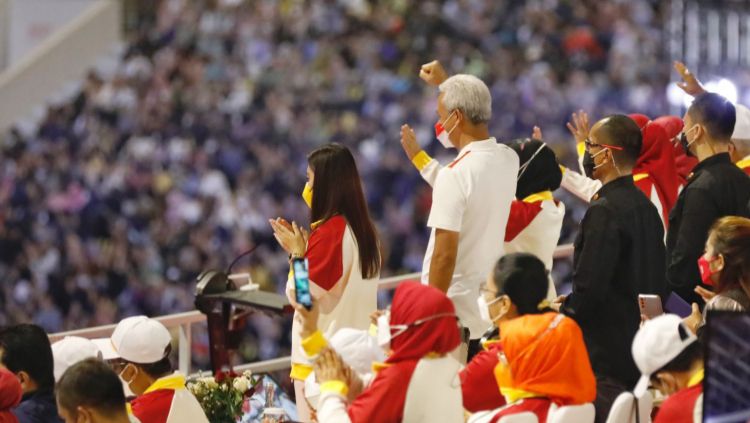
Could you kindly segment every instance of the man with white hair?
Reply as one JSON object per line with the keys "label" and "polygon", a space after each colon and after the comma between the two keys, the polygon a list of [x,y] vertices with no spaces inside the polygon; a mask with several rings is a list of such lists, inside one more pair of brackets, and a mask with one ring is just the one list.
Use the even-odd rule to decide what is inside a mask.
{"label": "man with white hair", "polygon": [[422,269],[422,282],[436,287],[446,293],[453,302],[462,325],[470,330],[469,357],[479,350],[479,339],[491,323],[482,318],[479,308],[480,286],[491,270],[493,265],[503,254],[503,241],[511,204],[515,194],[519,160],[515,152],[489,135],[488,124],[491,117],[491,96],[488,87],[474,75],[459,74],[448,78],[439,62],[434,61],[423,66],[419,76],[428,83],[439,88],[437,107],[439,119],[436,125],[436,136],[444,147],[459,150],[456,159],[447,166],[442,166],[418,147],[413,130],[407,125],[402,126],[401,142],[409,158],[433,187],[432,205],[427,225],[432,229]]}

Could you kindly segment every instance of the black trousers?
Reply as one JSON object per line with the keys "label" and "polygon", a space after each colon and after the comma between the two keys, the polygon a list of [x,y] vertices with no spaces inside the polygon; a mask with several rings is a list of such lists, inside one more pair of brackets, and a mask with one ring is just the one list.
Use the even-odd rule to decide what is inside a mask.
{"label": "black trousers", "polygon": [[596,414],[595,419],[595,423],[605,423],[607,419],[610,410],[616,398],[622,393],[629,389],[622,383],[616,380],[606,376],[597,376],[596,379],[597,384],[596,389],[596,398],[594,403]]}

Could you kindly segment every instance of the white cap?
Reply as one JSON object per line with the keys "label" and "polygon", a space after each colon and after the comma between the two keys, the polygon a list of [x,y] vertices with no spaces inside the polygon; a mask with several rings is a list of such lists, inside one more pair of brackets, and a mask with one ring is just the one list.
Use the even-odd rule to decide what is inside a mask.
{"label": "white cap", "polygon": [[750,109],[740,104],[735,104],[736,116],[736,120],[734,130],[731,138],[733,139],[750,140]]}
{"label": "white cap", "polygon": [[94,341],[102,351],[104,360],[110,360],[120,358],[127,361],[140,364],[148,364],[155,363],[164,358],[167,347],[171,342],[171,337],[166,327],[157,321],[144,316],[136,316],[127,318],[119,322],[110,338],[96,339]]}
{"label": "white cap", "polygon": [[54,362],[54,373],[55,381],[58,381],[66,370],[73,365],[88,358],[102,358],[102,353],[95,343],[88,339],[75,336],[66,336],[66,337],[52,344],[51,346]]}
{"label": "white cap", "polygon": [[[341,356],[342,360],[356,372],[360,374],[365,374],[371,372],[372,362],[383,362],[386,358],[384,351],[378,344],[376,338],[370,335],[367,331],[348,328],[342,328],[335,332],[329,341],[332,348]],[[307,399],[313,406],[317,405],[320,394],[320,388],[315,378],[315,374],[311,373],[305,380],[305,395]]]}
{"label": "white cap", "polygon": [[372,362],[382,362],[386,358],[383,349],[379,346],[375,337],[369,335],[368,331],[349,328],[341,328],[330,339],[331,346],[342,358],[344,362],[350,366],[358,373],[362,374],[371,372]]}
{"label": "white cap", "polygon": [[697,337],[682,323],[682,319],[678,316],[673,314],[665,314],[645,322],[635,335],[632,346],[632,352],[634,360],[642,375],[634,390],[634,396],[639,397],[645,393],[648,388],[651,375],[668,364],[692,343],[697,341]]}

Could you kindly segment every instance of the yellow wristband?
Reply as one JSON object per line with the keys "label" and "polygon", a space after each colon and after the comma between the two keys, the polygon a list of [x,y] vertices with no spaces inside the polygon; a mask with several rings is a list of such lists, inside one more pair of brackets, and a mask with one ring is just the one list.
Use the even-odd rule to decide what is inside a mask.
{"label": "yellow wristband", "polygon": [[567,168],[565,166],[561,165],[559,165],[560,169],[563,175],[566,172]]}
{"label": "yellow wristband", "polygon": [[421,171],[433,160],[424,150],[420,150],[420,152],[415,155],[411,160],[414,166],[420,171]]}
{"label": "yellow wristband", "polygon": [[297,363],[292,363],[290,374],[291,379],[304,381],[313,371],[313,367],[308,365]]}
{"label": "yellow wristband", "polygon": [[307,355],[312,357],[317,355],[328,345],[327,341],[320,330],[319,330],[314,333],[301,341],[301,345],[303,349]]}
{"label": "yellow wristband", "polygon": [[345,382],[338,380],[330,380],[325,382],[320,385],[320,389],[321,393],[330,392],[338,394],[342,396],[347,397],[349,389]]}
{"label": "yellow wristband", "polygon": [[584,155],[585,151],[585,143],[581,142],[578,142],[576,146],[577,152],[579,157],[581,157]]}

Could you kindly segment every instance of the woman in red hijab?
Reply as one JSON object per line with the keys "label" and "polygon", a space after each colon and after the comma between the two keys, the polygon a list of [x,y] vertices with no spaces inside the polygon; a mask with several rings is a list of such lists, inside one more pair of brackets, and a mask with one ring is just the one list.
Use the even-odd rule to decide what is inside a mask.
{"label": "woman in red hijab", "polygon": [[11,372],[5,369],[0,369],[0,423],[18,423],[17,419],[10,410],[21,402],[22,395],[22,388],[19,379]]}
{"label": "woman in red hijab", "polygon": [[675,151],[671,139],[680,132],[674,133],[675,126],[667,124],[669,117],[665,117],[661,120],[651,121],[647,116],[639,114],[631,114],[630,117],[641,127],[643,138],[641,151],[633,170],[634,182],[653,203],[659,212],[666,230],[668,222],[669,214],[676,201],[680,187],[682,184],[675,161]]}
{"label": "woman in red hijab", "polygon": [[[390,345],[391,353],[386,362],[375,366],[377,373],[372,384],[347,405],[348,391],[354,377],[351,371],[332,350],[326,349],[316,360],[314,368],[321,390],[317,416],[320,423],[336,422],[371,423],[402,422],[410,382],[420,360],[429,357],[444,357],[460,345],[459,329],[453,304],[444,293],[435,288],[414,282],[403,283],[396,289],[390,312]],[[461,406],[459,393],[457,407]]]}

